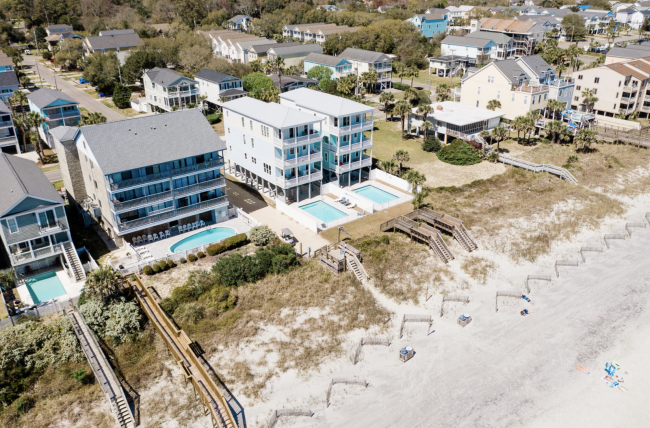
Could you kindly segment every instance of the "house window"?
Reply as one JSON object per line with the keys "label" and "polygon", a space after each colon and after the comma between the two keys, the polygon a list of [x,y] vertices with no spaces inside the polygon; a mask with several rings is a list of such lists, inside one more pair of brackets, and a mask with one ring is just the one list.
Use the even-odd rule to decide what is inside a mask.
{"label": "house window", "polygon": [[254,157],[251,158],[253,164],[256,164],[256,158]]}
{"label": "house window", "polygon": [[232,146],[230,144],[230,151],[232,151]]}
{"label": "house window", "polygon": [[245,122],[243,116],[241,119],[242,123],[242,127],[246,126],[245,125]]}
{"label": "house window", "polygon": [[229,115],[229,111],[226,111],[226,115],[228,118]]}
{"label": "house window", "polygon": [[619,81],[619,85],[618,85],[620,88],[622,81]]}
{"label": "house window", "polygon": [[494,83],[494,76],[488,76],[488,83]]}
{"label": "house window", "polygon": [[243,144],[246,145],[246,140],[245,135],[241,136],[243,137]]}
{"label": "house window", "polygon": [[618,98],[619,97],[619,93],[617,91],[615,98]]}
{"label": "house window", "polygon": [[[533,95],[531,104],[534,105],[535,103],[535,99]],[[525,101],[524,103],[526,103],[526,98]]]}
{"label": "house window", "polygon": [[596,77],[594,80],[594,82],[595,84],[599,83],[599,77]]}
{"label": "house window", "polygon": [[528,96],[524,96],[524,104],[526,105],[528,101]]}
{"label": "house window", "polygon": [[15,218],[11,218],[6,220],[11,234],[17,233],[19,230]]}
{"label": "house window", "polygon": [[481,92],[481,88],[479,87],[478,87],[478,94],[479,96]]}
{"label": "house window", "polygon": [[513,93],[511,97],[511,101],[514,102],[515,100],[515,94]]}
{"label": "house window", "polygon": [[593,92],[595,96],[597,93],[597,89],[594,89]]}
{"label": "house window", "polygon": [[497,91],[497,100],[500,100],[501,91]]}
{"label": "house window", "polygon": [[98,188],[98,186],[96,181],[94,181],[94,185],[97,190]]}
{"label": "house window", "polygon": [[613,109],[615,110],[617,105],[615,103]]}
{"label": "house window", "polygon": [[576,86],[576,90],[580,91],[581,90],[581,86]]}
{"label": "house window", "polygon": [[247,153],[244,154],[245,160],[247,160]]}
{"label": "house window", "polygon": [[270,165],[269,165],[265,163],[263,164],[264,172],[270,175],[271,173],[271,169]]}
{"label": "house window", "polygon": [[249,120],[250,124],[250,130],[253,130],[253,124],[252,120]]}
{"label": "house window", "polygon": [[574,98],[574,101],[578,101],[579,99],[578,95],[577,97],[576,95]]}
{"label": "house window", "polygon": [[578,80],[582,80],[583,79],[583,75],[578,75]]}

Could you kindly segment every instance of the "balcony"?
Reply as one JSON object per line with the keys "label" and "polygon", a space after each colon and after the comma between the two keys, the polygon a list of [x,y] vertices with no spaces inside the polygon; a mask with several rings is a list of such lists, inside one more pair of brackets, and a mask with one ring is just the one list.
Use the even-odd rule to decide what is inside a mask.
{"label": "balcony", "polygon": [[190,174],[196,172],[214,168],[222,167],[224,162],[222,158],[217,158],[206,162],[189,166],[136,178],[122,181],[122,182],[110,184],[110,190],[115,191],[148,183],[170,179],[177,176]]}
{"label": "balcony", "polygon": [[303,163],[319,161],[322,160],[322,152],[315,152],[308,155],[297,157],[290,159],[280,159],[276,158],[275,161],[276,166],[281,167],[293,165],[298,165]]}
{"label": "balcony", "polygon": [[198,192],[216,187],[220,187],[225,185],[225,177],[219,178],[207,181],[176,189],[173,190],[174,197],[179,197]]}
{"label": "balcony", "polygon": [[8,126],[12,126],[13,124],[13,122],[11,121],[0,121],[0,128],[6,127]]}
{"label": "balcony", "polygon": [[548,91],[549,87],[548,85],[537,85],[533,86],[529,85],[512,85],[511,90],[512,91],[516,92],[533,93]]}
{"label": "balcony", "polygon": [[641,105],[641,110],[646,111],[650,111],[650,105],[643,105],[642,107]]}
{"label": "balcony", "polygon": [[342,165],[335,165],[335,173],[341,173],[360,168],[366,166],[371,166],[373,160],[369,157],[360,160],[356,160]]}
{"label": "balcony", "polygon": [[291,138],[282,139],[274,136],[273,141],[275,147],[282,148],[286,146],[298,144],[309,143],[319,141],[322,137],[321,133],[314,129],[313,132],[309,134],[305,134],[301,135]]}
{"label": "balcony", "polygon": [[627,103],[636,101],[636,97],[633,98],[629,97],[621,97],[621,102],[625,102]]}
{"label": "balcony", "polygon": [[627,85],[622,88],[627,91],[631,91],[635,92],[639,90],[641,88],[638,86],[627,86]]}
{"label": "balcony", "polygon": [[[191,90],[181,91],[168,91],[169,98],[170,97],[184,96],[193,95],[198,95],[200,90],[196,89],[189,89]],[[227,55],[226,58],[230,58]]]}
{"label": "balcony", "polygon": [[27,251],[22,253],[16,254],[12,254],[11,257],[14,265],[28,261],[37,259],[43,257],[57,254],[63,252],[63,244],[56,244],[51,247],[46,247],[33,250],[33,256],[31,252]]}
{"label": "balcony", "polygon": [[294,177],[287,179],[288,178],[278,177],[276,179],[277,185],[278,185],[285,189],[294,186],[298,184],[302,184],[318,180],[322,180],[322,171],[312,170],[310,174],[306,174],[302,176]]}
{"label": "balcony", "polygon": [[55,113],[51,113],[53,114],[47,113],[43,117],[47,120],[52,120],[66,118],[73,117],[77,117],[81,115],[79,110],[72,110],[74,111],[70,111]]}
{"label": "balcony", "polygon": [[59,221],[56,221],[54,224],[45,226],[46,227],[40,226],[39,226],[41,235],[42,234],[46,234],[47,233],[65,230],[67,230],[67,226]]}
{"label": "balcony", "polygon": [[575,80],[570,78],[564,78],[562,79],[558,79],[550,83],[548,83],[549,86],[556,87],[562,87],[569,86],[573,84],[574,84]]}
{"label": "balcony", "polygon": [[143,228],[157,223],[166,221],[176,217],[189,215],[205,209],[214,207],[228,203],[227,196],[222,196],[201,203],[181,208],[175,209],[173,207],[165,210],[165,212],[155,214],[142,218],[121,223],[118,223],[118,228],[120,232]]}
{"label": "balcony", "polygon": [[9,145],[14,145],[17,140],[17,137],[15,136],[8,136],[6,137],[0,137],[0,145],[11,144]]}
{"label": "balcony", "polygon": [[346,126],[338,126],[340,127],[333,126],[329,126],[330,133],[338,134],[350,132],[354,131],[369,130],[373,129],[373,120],[365,120],[360,123],[350,125]]}
{"label": "balcony", "polygon": [[172,198],[173,196],[171,191],[167,191],[156,194],[138,198],[122,202],[118,201],[113,201],[113,212],[119,212],[131,210],[156,203],[164,201]]}

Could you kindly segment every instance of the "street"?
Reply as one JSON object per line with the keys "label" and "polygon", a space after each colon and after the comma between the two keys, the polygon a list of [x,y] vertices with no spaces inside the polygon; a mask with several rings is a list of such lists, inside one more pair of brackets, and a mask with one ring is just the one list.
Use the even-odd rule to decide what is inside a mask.
{"label": "street", "polygon": [[[587,35],[585,41],[581,41],[577,42],[579,47],[589,46],[592,38],[598,42],[602,45],[606,45],[608,43],[606,37],[598,37],[594,35]],[[629,42],[635,41],[639,39],[639,35],[632,35],[628,36],[622,36],[615,39],[614,43]],[[566,49],[574,42],[562,42],[557,45],[561,48]]]}
{"label": "street", "polygon": [[[92,112],[101,112],[107,119],[107,121],[116,121],[126,119],[126,117],[104,105],[99,100],[94,98],[88,94],[82,89],[75,86],[69,82],[64,80],[61,76],[57,76],[56,83],[58,90],[63,92],[70,96],[78,102],[80,106],[85,108]],[[55,75],[51,70],[41,64],[36,71],[34,57],[25,56],[23,64],[26,69],[33,70],[37,77],[40,71],[41,78],[50,84],[55,87],[54,77]]]}
{"label": "street", "polygon": [[50,182],[54,182],[62,180],[62,174],[60,169],[44,172],[45,176],[47,177]]}

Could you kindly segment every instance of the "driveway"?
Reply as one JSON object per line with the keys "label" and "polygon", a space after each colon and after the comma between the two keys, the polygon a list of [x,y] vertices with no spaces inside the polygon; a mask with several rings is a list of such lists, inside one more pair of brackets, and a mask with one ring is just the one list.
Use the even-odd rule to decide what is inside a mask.
{"label": "driveway", "polygon": [[55,83],[55,74],[48,68],[39,63],[38,67],[38,71],[36,70],[35,59],[34,57],[25,56],[24,65],[25,69],[34,71],[34,74],[38,76],[39,72],[42,79],[54,87],[70,96],[78,102],[80,106],[92,112],[100,112],[107,118],[107,122],[127,119],[126,117],[102,104],[99,100],[94,98],[88,94],[82,89],[65,80],[60,76],[56,76],[56,86]]}
{"label": "driveway", "polygon": [[44,173],[50,182],[54,182],[62,180],[62,174],[60,169],[56,169],[56,170],[49,171]]}

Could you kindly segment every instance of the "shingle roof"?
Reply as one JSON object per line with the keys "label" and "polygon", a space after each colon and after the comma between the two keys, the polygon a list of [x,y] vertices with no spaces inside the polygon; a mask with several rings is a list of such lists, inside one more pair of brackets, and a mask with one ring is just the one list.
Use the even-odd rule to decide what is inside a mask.
{"label": "shingle roof", "polygon": [[314,25],[312,26],[321,25],[326,25],[326,24],[322,22],[320,23],[313,23],[301,24],[287,25],[284,27],[282,28],[293,31],[295,28],[307,25]]}
{"label": "shingle roof", "polygon": [[19,85],[19,81],[16,74],[13,72],[3,72],[5,73],[0,73],[0,87],[13,86]]}
{"label": "shingle roof", "polygon": [[[318,84],[318,81],[311,79],[298,76],[290,75],[282,75],[282,85],[285,86],[295,82],[304,82]],[[273,74],[269,76],[273,80],[273,84],[279,88],[280,80],[278,75]]]}
{"label": "shingle roof", "polygon": [[194,75],[195,79],[198,78],[214,83],[219,83],[225,80],[240,80],[233,76],[213,70],[205,68],[198,72]]}
{"label": "shingle roof", "polygon": [[300,45],[284,47],[277,47],[277,44],[270,47],[269,51],[273,51],[278,56],[294,54],[299,53],[318,52],[322,52],[322,47],[317,44],[307,44],[303,45]]}
{"label": "shingle roof", "polygon": [[51,25],[47,27],[46,26],[46,30],[62,29],[71,28],[73,27],[71,25],[63,24],[54,24],[56,25]]}
{"label": "shingle roof", "polygon": [[[68,102],[72,104],[79,104],[78,102],[68,95],[63,92],[48,88],[41,88],[36,91],[29,94],[27,98],[35,105],[40,108],[44,108],[48,106],[54,102],[58,100],[63,100]],[[0,73],[1,75],[6,73]]]}
{"label": "shingle roof", "polygon": [[0,99],[0,113],[5,114],[13,114],[10,108]]}
{"label": "shingle roof", "polygon": [[104,174],[110,174],[202,154],[226,149],[225,145],[198,109],[185,110],[87,126],[79,128]]}
{"label": "shingle roof", "polygon": [[68,141],[74,139],[75,136],[80,128],[76,127],[64,126],[60,126],[50,130],[49,133],[55,138],[60,141]]}
{"label": "shingle roof", "polygon": [[614,47],[609,50],[606,55],[608,57],[612,57],[632,59],[636,59],[645,57],[649,56],[647,50],[643,50],[629,47],[624,48]]}
{"label": "shingle roof", "polygon": [[254,40],[236,41],[235,44],[239,45],[242,49],[246,49],[250,48],[254,46],[263,45],[275,45],[278,43],[277,42],[273,40],[264,39],[260,39],[258,40]]}
{"label": "shingle roof", "polygon": [[517,81],[519,76],[523,75],[527,76],[524,70],[517,64],[515,60],[510,59],[506,60],[496,61],[491,63],[500,70],[511,83]]}
{"label": "shingle roof", "polygon": [[455,45],[475,47],[479,48],[483,48],[492,42],[490,39],[477,38],[473,38],[469,36],[464,37],[454,36],[448,36],[443,40],[442,40],[441,44],[451,44]]}
{"label": "shingle roof", "polygon": [[249,93],[240,89],[227,89],[229,90],[220,91],[219,95],[221,96],[219,97],[226,97],[238,95],[243,95]]}
{"label": "shingle roof", "polygon": [[536,77],[540,77],[544,75],[545,72],[552,68],[541,56],[537,55],[530,56],[520,57],[517,61],[520,61],[526,64],[536,75]]}
{"label": "shingle roof", "polygon": [[479,31],[475,32],[472,32],[465,37],[470,37],[476,39],[482,39],[491,40],[497,44],[506,44],[510,42],[512,38],[503,33],[499,33],[483,31]]}
{"label": "shingle roof", "polygon": [[250,19],[247,15],[237,15],[232,18],[228,20],[228,22],[232,22],[234,23],[240,20],[245,18],[249,18]]}
{"label": "shingle roof", "polygon": [[353,48],[348,48],[340,54],[340,57],[350,60],[353,60],[363,62],[368,62],[370,63],[378,61],[386,61],[392,59],[383,53]]}
{"label": "shingle roof", "polygon": [[109,36],[116,35],[131,34],[135,34],[135,30],[131,29],[121,29],[117,30],[100,31],[98,36]]}
{"label": "shingle roof", "polygon": [[242,97],[223,104],[223,108],[231,110],[237,113],[269,125],[276,128],[283,128],[302,125],[317,122],[322,119],[283,105],[274,103],[268,103],[249,97]]}
{"label": "shingle roof", "polygon": [[[167,68],[162,68],[156,67],[145,73],[153,83],[154,82],[163,86],[166,86],[173,83],[179,79],[184,77]],[[189,78],[185,79],[194,80]]]}
{"label": "shingle roof", "polygon": [[300,42],[296,41],[297,42],[279,43],[278,44],[258,45],[252,46],[250,51],[252,51],[258,54],[264,53],[271,49],[272,48],[282,48],[292,46],[297,46],[301,44]]}
{"label": "shingle roof", "polygon": [[140,41],[140,37],[134,33],[132,34],[124,34],[109,36],[94,36],[86,38],[87,43],[91,46],[93,50],[98,49],[108,49],[120,47],[134,47],[138,45]]}
{"label": "shingle roof", "polygon": [[612,70],[622,75],[627,76],[633,76],[640,80],[646,80],[650,75],[650,62],[648,62],[649,58],[642,59],[630,61],[623,63],[619,63],[611,64],[603,66]]}
{"label": "shingle roof", "polygon": [[358,103],[344,98],[318,91],[316,91],[306,88],[302,88],[291,91],[281,94],[279,98],[294,102],[299,106],[334,116],[340,116],[350,114],[374,111],[373,107]]}
{"label": "shingle roof", "polygon": [[350,27],[343,25],[344,26],[339,26],[324,28],[319,29],[317,32],[323,34],[323,35],[338,34],[346,32],[354,32],[358,31],[361,27]]}
{"label": "shingle roof", "polygon": [[[5,55],[4,56],[0,56],[0,66],[4,66],[11,65],[13,66],[13,62],[12,58]],[[50,37],[52,36],[47,36]],[[47,37],[46,38],[47,40]]]}
{"label": "shingle roof", "polygon": [[37,165],[33,161],[2,153],[0,153],[0,182],[3,184],[0,187],[0,215],[3,215],[26,196],[32,196],[51,201],[54,203],[60,203],[61,199],[58,193]]}
{"label": "shingle roof", "polygon": [[319,64],[327,65],[332,66],[338,66],[342,62],[349,62],[344,58],[340,57],[336,57],[328,55],[315,53],[311,53],[303,60],[306,62],[313,62]]}

